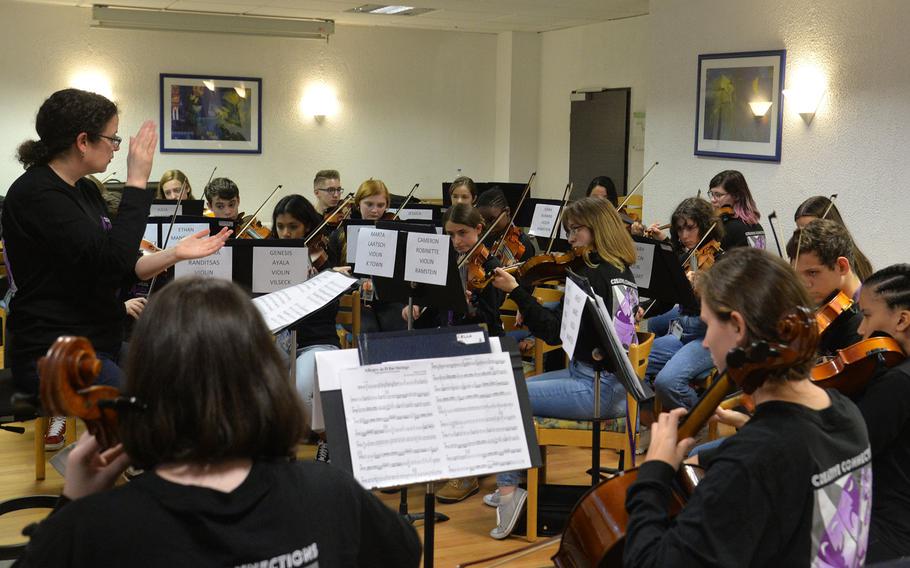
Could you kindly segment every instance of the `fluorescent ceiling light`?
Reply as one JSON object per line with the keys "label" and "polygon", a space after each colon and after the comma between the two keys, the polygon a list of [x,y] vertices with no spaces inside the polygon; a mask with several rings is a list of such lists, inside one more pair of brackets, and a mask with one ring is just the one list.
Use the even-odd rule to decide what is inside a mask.
{"label": "fluorescent ceiling light", "polygon": [[384,14],[389,15],[400,14],[398,13],[409,11],[414,9],[414,7],[408,6],[399,6],[392,5],[388,6],[384,6],[370,11],[369,13],[376,14]]}
{"label": "fluorescent ceiling light", "polygon": [[127,29],[219,33],[317,39],[324,39],[334,33],[334,21],[324,20],[293,18],[286,18],[203,12],[133,8],[98,5],[94,5],[92,9],[93,27]]}
{"label": "fluorescent ceiling light", "polygon": [[411,6],[397,5],[371,4],[366,4],[347,10],[347,12],[356,13],[382,15],[415,16],[435,10],[431,8],[419,8]]}

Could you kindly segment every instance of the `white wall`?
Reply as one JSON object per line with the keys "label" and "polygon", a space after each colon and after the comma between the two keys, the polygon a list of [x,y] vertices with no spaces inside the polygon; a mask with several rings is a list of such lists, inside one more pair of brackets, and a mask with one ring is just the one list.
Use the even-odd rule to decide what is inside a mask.
{"label": "white wall", "polygon": [[[353,189],[368,176],[384,179],[395,193],[406,193],[415,182],[422,183],[418,196],[441,197],[440,181],[454,179],[457,168],[479,180],[493,177],[493,144],[495,121],[496,35],[340,26],[327,44],[321,41],[169,32],[106,30],[90,28],[90,9],[4,2],[0,2],[0,20],[7,24],[0,38],[4,81],[0,85],[0,194],[23,171],[14,156],[18,143],[35,136],[33,119],[42,101],[55,90],[69,86],[72,75],[83,70],[97,70],[108,76],[121,111],[120,136],[136,132],[143,119],[159,117],[159,76],[160,72],[261,77],[263,81],[263,154],[255,155],[204,154],[200,155],[157,154],[152,179],[171,167],[187,172],[198,196],[213,166],[240,185],[244,207],[249,212],[280,182],[284,193],[300,192],[311,196],[313,173],[322,168],[339,168],[345,188]],[[319,124],[311,117],[301,116],[298,106],[305,87],[312,81],[324,81],[336,89],[341,107],[338,115]],[[115,158],[108,171],[115,171],[125,180],[125,147]]]}
{"label": "white wall", "polygon": [[[631,109],[633,113],[646,110],[649,17],[644,16],[545,33],[542,34],[542,51],[538,156],[538,176],[535,195],[561,198],[569,175],[570,107],[570,93],[575,90],[631,87]],[[629,190],[642,175],[643,152],[630,149],[629,160]]]}
{"label": "white wall", "polygon": [[[910,259],[903,244],[908,227],[910,163],[910,58],[910,37],[904,28],[910,17],[910,3],[894,0],[859,2],[851,0],[766,0],[734,3],[727,0],[650,0],[650,42],[645,162],[661,161],[645,186],[645,220],[667,219],[679,199],[705,187],[712,176],[725,168],[742,170],[764,216],[776,209],[783,225],[784,241],[793,232],[792,214],[798,204],[811,195],[838,193],[838,205],[850,230],[876,267]],[[828,92],[809,127],[785,105],[781,164],[739,160],[696,158],[693,154],[697,61],[698,54],[775,49],[787,49],[786,86],[790,87],[806,66],[817,65],[827,75]]]}

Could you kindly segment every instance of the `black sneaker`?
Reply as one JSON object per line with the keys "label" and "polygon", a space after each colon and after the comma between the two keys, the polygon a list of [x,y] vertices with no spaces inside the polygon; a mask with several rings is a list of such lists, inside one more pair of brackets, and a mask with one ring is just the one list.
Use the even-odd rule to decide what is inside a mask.
{"label": "black sneaker", "polygon": [[317,444],[317,448],[316,452],[315,461],[320,462],[331,463],[327,442],[323,440],[319,440]]}

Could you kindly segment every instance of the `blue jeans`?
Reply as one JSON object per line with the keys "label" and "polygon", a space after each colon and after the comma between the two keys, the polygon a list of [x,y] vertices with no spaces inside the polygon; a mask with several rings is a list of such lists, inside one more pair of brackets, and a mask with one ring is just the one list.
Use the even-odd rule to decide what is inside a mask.
{"label": "blue jeans", "polygon": [[315,357],[317,352],[336,350],[339,348],[332,345],[312,345],[297,350],[296,369],[296,388],[303,402],[305,424],[309,429],[312,423],[313,406],[316,365]]}
{"label": "blue jeans", "polygon": [[[527,386],[533,415],[575,420],[589,420],[593,415],[594,368],[572,359],[568,368],[546,373],[532,377],[527,380]],[[604,372],[601,376],[601,417],[614,418],[626,416],[626,391],[613,374]],[[522,471],[514,471],[497,474],[497,486],[514,486],[518,484]]]}
{"label": "blue jeans", "polygon": [[679,407],[692,408],[698,400],[696,394],[689,383],[710,371],[714,366],[709,350],[703,347],[702,343],[707,327],[697,316],[680,316],[679,321],[683,330],[681,338],[668,334],[658,338],[654,342],[648,361],[647,376],[653,377],[656,394],[665,410]]}
{"label": "blue jeans", "polygon": [[677,305],[664,313],[647,318],[647,331],[655,334],[656,338],[668,334],[671,321],[680,317],[680,313],[679,306]]}
{"label": "blue jeans", "polygon": [[[40,381],[37,371],[37,361],[32,361],[28,363],[11,367],[11,371],[16,389],[29,394],[38,394]],[[110,386],[121,388],[123,381],[123,373],[121,369],[115,362],[120,354],[113,354],[98,351],[95,356],[102,362],[102,367],[98,377],[93,384]]]}

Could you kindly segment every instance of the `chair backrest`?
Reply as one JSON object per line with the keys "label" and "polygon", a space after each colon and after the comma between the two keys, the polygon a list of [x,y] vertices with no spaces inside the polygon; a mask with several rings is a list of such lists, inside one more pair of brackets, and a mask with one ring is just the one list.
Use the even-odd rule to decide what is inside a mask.
{"label": "chair backrest", "polygon": [[628,355],[633,368],[634,368],[640,379],[644,380],[648,360],[653,344],[655,337],[655,333],[639,332],[637,334],[638,340],[637,344],[630,345]]}
{"label": "chair backrest", "polygon": [[501,322],[502,322],[503,328],[506,332],[512,331],[516,328],[515,324],[518,308],[516,303],[510,299],[506,298],[499,309]]}
{"label": "chair backrest", "polygon": [[356,346],[361,328],[361,311],[360,292],[357,290],[350,293],[342,295],[339,300],[339,309],[336,318],[336,323],[346,326],[350,326],[352,338],[351,346]]}
{"label": "chair backrest", "polygon": [[556,302],[560,301],[564,295],[564,291],[552,288],[538,286],[534,288],[532,294],[539,303]]}

